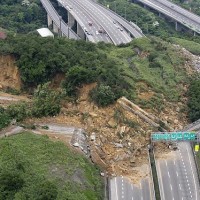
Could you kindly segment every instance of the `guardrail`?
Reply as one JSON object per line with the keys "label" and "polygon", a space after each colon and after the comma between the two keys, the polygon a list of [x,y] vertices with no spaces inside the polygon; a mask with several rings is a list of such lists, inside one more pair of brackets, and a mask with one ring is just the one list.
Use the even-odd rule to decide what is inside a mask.
{"label": "guardrail", "polygon": [[147,150],[148,158],[150,171],[150,175],[152,184],[153,195],[153,199],[155,200],[156,199],[155,190],[153,178],[152,168],[151,164],[150,153],[148,148]]}
{"label": "guardrail", "polygon": [[158,178],[156,167],[155,159],[154,154],[154,150],[152,149],[154,148],[150,149],[149,154],[150,163],[152,176],[153,180],[154,194],[155,192],[154,196],[156,200],[161,200],[160,189]]}
{"label": "guardrail", "polygon": [[[191,146],[192,150],[195,163],[197,171],[197,173],[199,184],[200,186],[200,167],[198,163],[197,157],[194,151],[193,152],[194,146],[194,142]],[[200,161],[199,160],[199,162],[200,162]]]}

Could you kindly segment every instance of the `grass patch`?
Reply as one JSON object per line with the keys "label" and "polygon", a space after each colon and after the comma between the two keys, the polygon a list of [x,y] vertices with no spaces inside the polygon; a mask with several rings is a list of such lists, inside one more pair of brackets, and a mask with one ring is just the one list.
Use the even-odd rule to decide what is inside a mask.
{"label": "grass patch", "polygon": [[[15,177],[19,177],[22,184],[19,188],[14,183],[15,190],[10,189],[0,180],[0,189],[1,192],[0,199],[17,199],[15,197],[21,196],[18,199],[25,199],[21,197],[26,197],[26,199],[42,199],[41,196],[45,199],[57,199],[61,200],[68,199],[73,200],[77,199],[84,200],[88,199],[95,200],[103,199],[103,181],[100,176],[99,170],[96,166],[92,164],[83,156],[73,152],[61,142],[54,142],[49,140],[47,136],[41,136],[26,132],[19,134],[11,137],[0,139],[0,179],[4,174],[13,172]],[[51,191],[54,191],[54,197],[44,196],[51,193]]]}
{"label": "grass patch", "polygon": [[191,41],[184,39],[172,37],[168,39],[173,43],[177,44],[183,47],[192,53],[196,55],[200,55],[200,44],[196,42],[192,41]]}
{"label": "grass patch", "polygon": [[147,86],[146,91],[149,91],[149,89],[155,92],[157,96],[154,99],[162,95],[169,101],[178,101],[183,91],[182,85],[187,83],[189,79],[184,68],[182,67],[184,64],[184,58],[177,54],[175,49],[169,43],[165,42],[158,38],[153,37],[149,39],[147,38],[134,39],[128,47],[112,47],[113,50],[107,51],[108,56],[115,60],[119,68],[121,73],[124,78],[132,87],[132,91],[129,95],[133,98],[135,98],[135,89],[140,90],[140,89],[144,90],[144,88],[139,88],[137,83],[143,82]]}

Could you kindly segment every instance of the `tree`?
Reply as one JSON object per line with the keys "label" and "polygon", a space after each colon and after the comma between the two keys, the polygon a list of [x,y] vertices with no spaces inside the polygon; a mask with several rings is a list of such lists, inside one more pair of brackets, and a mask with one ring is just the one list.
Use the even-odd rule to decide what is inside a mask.
{"label": "tree", "polygon": [[71,68],[70,68],[67,74],[66,75],[66,79],[63,83],[63,86],[67,94],[67,95],[72,96],[76,95],[77,89],[79,87],[84,83],[90,83],[95,80],[96,77],[94,72],[92,70],[85,68],[81,66],[75,66]]}
{"label": "tree", "polygon": [[11,120],[10,118],[3,107],[0,106],[0,130],[5,127],[8,126]]}
{"label": "tree", "polygon": [[91,91],[90,95],[93,101],[97,103],[97,105],[102,106],[106,106],[112,103],[116,100],[116,97],[111,88],[112,87],[102,84],[101,84],[95,88]]}
{"label": "tree", "polygon": [[7,199],[9,200],[14,199],[14,195],[23,187],[24,181],[19,172],[15,171],[7,171],[6,169],[2,170],[1,168],[0,175],[0,199]]}
{"label": "tree", "polygon": [[6,112],[11,119],[16,119],[17,122],[18,120],[18,122],[23,120],[27,117],[31,115],[30,114],[29,109],[26,108],[28,108],[28,104],[25,102],[20,102],[22,103],[13,104],[9,105],[7,109],[6,108]]}
{"label": "tree", "polygon": [[49,84],[51,83],[46,83],[42,85],[40,85],[38,86],[34,93],[34,97],[32,111],[32,115],[36,117],[48,116],[52,116],[57,115],[60,111],[61,107],[60,102],[61,104],[61,92],[50,89]]}

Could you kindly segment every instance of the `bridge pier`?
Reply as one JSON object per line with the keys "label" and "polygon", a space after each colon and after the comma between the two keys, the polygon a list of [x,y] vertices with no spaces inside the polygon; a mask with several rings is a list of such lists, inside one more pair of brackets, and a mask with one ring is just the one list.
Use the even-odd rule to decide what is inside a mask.
{"label": "bridge pier", "polygon": [[85,34],[82,27],[78,24],[80,23],[77,23],[77,35],[81,37],[80,38],[85,40]]}
{"label": "bridge pier", "polygon": [[47,13],[47,22],[49,28],[53,23],[53,21],[49,15]]}
{"label": "bridge pier", "polygon": [[175,29],[176,31],[180,31],[181,28],[179,23],[176,21],[175,22]]}
{"label": "bridge pier", "polygon": [[59,33],[59,28],[53,21],[53,32],[55,33]]}
{"label": "bridge pier", "polygon": [[75,19],[74,18],[70,13],[69,11],[68,14],[68,25],[71,29],[73,27],[75,23]]}
{"label": "bridge pier", "polygon": [[159,12],[158,14],[160,18],[165,19],[165,16],[161,13]]}

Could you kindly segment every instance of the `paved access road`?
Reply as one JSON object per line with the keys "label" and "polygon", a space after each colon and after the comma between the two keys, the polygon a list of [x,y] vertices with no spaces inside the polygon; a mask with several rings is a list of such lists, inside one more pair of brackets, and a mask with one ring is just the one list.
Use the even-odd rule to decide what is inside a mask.
{"label": "paved access road", "polygon": [[151,193],[151,189],[150,182],[148,178],[142,180],[139,186],[136,186],[131,183],[130,182],[129,180],[122,176],[120,177],[115,177],[110,180],[110,200],[153,200]]}
{"label": "paved access road", "polygon": [[156,164],[159,184],[160,188],[161,198],[161,200],[200,200],[200,188],[197,176],[197,173],[191,147],[189,143],[187,142],[180,142],[178,145],[178,150],[174,151],[174,157],[170,159],[166,160],[156,160]]}

